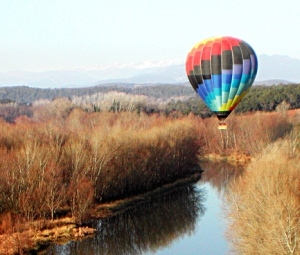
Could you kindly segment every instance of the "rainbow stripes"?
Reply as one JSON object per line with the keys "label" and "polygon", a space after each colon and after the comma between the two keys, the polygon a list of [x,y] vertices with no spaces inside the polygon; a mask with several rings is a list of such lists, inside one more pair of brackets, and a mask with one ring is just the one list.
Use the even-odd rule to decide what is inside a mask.
{"label": "rainbow stripes", "polygon": [[254,51],[249,44],[239,39],[227,36],[221,37],[210,38],[199,42],[192,48],[187,57],[186,66],[186,73],[191,84],[195,90],[213,112],[215,112],[219,119],[225,119],[236,106],[244,96],[254,81],[257,71],[257,57]]}

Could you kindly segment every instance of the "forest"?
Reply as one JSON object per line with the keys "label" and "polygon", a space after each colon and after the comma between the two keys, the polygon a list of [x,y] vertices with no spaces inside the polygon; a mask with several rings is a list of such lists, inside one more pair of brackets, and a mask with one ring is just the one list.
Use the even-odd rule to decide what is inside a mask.
{"label": "forest", "polygon": [[[73,88],[51,89],[32,88],[23,86],[15,87],[4,87],[0,88],[0,115],[6,122],[13,122],[15,118],[21,115],[32,117],[33,112],[32,110],[37,104],[42,105],[57,100],[65,99],[76,108],[80,108],[88,112],[95,111],[112,111],[116,112],[131,111],[144,112],[149,114],[156,113],[167,115],[175,113],[185,115],[192,113],[203,118],[212,116],[212,112],[208,109],[190,85],[181,84],[175,85],[157,85],[147,86],[128,84],[113,84],[111,85],[90,87],[86,88]],[[280,84],[282,85],[261,86],[253,86],[245,97],[235,109],[236,114],[259,111],[275,111],[278,106],[284,102],[289,109],[295,109],[300,108],[300,84]]]}
{"label": "forest", "polygon": [[[166,93],[168,86],[164,87],[163,92],[153,89],[151,97],[146,95],[150,88],[138,88],[138,94],[115,90],[95,93],[51,98],[37,99],[29,103],[18,102],[4,97],[0,109],[2,118],[0,125],[0,247],[8,254],[22,250],[26,251],[46,244],[58,237],[55,229],[65,227],[63,220],[68,219],[77,226],[82,226],[95,212],[96,206],[144,193],[202,171],[198,161],[205,156],[236,156],[234,160],[254,158],[259,159],[268,146],[287,140],[289,151],[286,157],[298,157],[300,146],[299,127],[300,123],[299,94],[300,85],[280,85],[271,87],[263,86],[254,87],[244,101],[249,108],[242,108],[232,113],[228,119],[228,130],[222,131],[217,129],[218,122],[195,96],[185,95],[184,88],[177,85],[169,98],[157,95]],[[258,99],[255,105],[264,105],[264,109],[250,108],[258,97],[269,99],[269,103]],[[245,185],[241,182],[230,189],[235,190]],[[59,235],[72,236],[67,230]],[[230,196],[232,202],[242,198]]]}

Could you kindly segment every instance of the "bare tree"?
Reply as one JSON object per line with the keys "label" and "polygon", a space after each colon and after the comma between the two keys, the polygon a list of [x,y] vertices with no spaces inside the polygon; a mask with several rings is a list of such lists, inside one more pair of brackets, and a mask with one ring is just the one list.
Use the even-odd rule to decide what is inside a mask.
{"label": "bare tree", "polygon": [[45,205],[49,210],[51,217],[52,220],[54,220],[55,213],[66,201],[66,190],[65,185],[63,182],[63,178],[61,169],[56,165],[52,163],[53,164],[49,164],[46,170],[44,180],[42,184],[42,189],[44,193],[45,203]]}

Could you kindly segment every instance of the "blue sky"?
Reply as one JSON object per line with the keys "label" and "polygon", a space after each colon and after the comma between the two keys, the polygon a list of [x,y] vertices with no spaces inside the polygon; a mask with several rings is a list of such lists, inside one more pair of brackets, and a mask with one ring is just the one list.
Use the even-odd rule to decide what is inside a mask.
{"label": "blue sky", "polygon": [[245,40],[254,48],[258,55],[265,54],[271,55],[277,54],[300,58],[300,35],[298,27],[300,23],[300,2],[293,0],[255,0],[249,1],[239,0],[79,0],[0,0],[0,72],[12,70],[37,71],[82,68],[89,68],[116,63],[128,63],[148,60],[153,61],[171,60],[175,59],[184,61],[189,50],[196,42],[212,36],[229,35]]}

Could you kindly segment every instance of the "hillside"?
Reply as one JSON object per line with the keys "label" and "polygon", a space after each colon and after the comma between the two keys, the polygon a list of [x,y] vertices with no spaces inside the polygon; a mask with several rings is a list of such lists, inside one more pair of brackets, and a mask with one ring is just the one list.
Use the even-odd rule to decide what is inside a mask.
{"label": "hillside", "polygon": [[135,86],[131,83],[126,84],[108,84],[100,86],[87,87],[83,88],[59,88],[51,89],[33,88],[25,86],[7,87],[0,87],[0,100],[11,101],[21,104],[29,104],[37,100],[42,99],[46,99],[51,100],[62,97],[67,98],[71,98],[75,96],[79,97],[81,96],[92,95],[98,93],[106,93],[112,91],[122,92],[134,95],[144,95],[150,97],[166,99],[168,98],[182,96],[194,96],[195,94],[194,90],[189,86],[184,85],[180,84],[176,85],[171,85],[165,84],[148,86],[150,85],[143,85]]}

